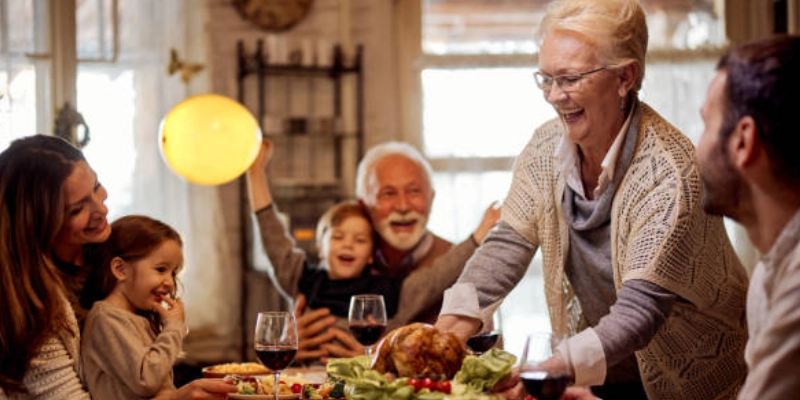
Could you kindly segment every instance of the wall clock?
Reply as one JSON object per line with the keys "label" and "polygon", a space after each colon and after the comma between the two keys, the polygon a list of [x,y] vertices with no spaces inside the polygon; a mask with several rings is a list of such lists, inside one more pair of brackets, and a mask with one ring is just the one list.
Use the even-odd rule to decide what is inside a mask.
{"label": "wall clock", "polygon": [[255,24],[264,30],[273,31],[281,31],[289,29],[303,19],[308,13],[314,0],[233,0],[233,5],[243,18]]}

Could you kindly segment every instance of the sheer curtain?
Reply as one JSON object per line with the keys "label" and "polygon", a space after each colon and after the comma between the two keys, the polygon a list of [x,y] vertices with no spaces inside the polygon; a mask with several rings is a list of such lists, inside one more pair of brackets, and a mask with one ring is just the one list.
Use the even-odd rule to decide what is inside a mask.
{"label": "sheer curtain", "polygon": [[[186,349],[190,361],[238,358],[239,319],[238,264],[238,237],[227,232],[219,188],[194,185],[175,175],[162,160],[158,141],[159,123],[168,110],[187,96],[208,91],[206,73],[201,74],[188,86],[179,77],[166,74],[171,48],[177,49],[182,57],[195,61],[204,59],[205,36],[201,33],[207,11],[190,0],[121,0],[119,4],[119,48],[115,62],[79,62],[78,81],[78,106],[91,129],[92,137],[84,152],[109,192],[108,205],[112,219],[125,214],[145,214],[166,221],[183,235],[185,267],[180,277],[188,324],[192,334],[187,338]],[[92,15],[85,8],[98,9],[95,1],[79,2],[78,13],[79,37],[84,37],[85,48],[79,47],[79,57],[93,58],[92,49],[102,53],[104,46],[91,46],[95,42],[102,42],[103,29],[95,29],[96,35],[81,34],[81,28],[95,20],[100,27],[108,27],[107,20]]]}

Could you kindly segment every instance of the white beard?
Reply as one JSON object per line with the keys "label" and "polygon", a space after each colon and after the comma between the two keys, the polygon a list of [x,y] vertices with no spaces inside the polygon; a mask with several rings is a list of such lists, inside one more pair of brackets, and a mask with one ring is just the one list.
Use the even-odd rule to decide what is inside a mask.
{"label": "white beard", "polygon": [[[419,243],[426,231],[427,217],[417,212],[411,212],[404,214],[394,212],[376,224],[375,228],[382,240],[394,248],[401,251],[406,251],[410,250]],[[392,222],[410,221],[408,220],[415,220],[415,224],[413,230],[409,232],[395,232],[391,226]]]}

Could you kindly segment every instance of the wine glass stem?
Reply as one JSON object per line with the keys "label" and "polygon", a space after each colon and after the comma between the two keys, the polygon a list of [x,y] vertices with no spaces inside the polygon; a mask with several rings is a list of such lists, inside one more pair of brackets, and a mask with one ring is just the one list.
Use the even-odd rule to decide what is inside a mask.
{"label": "wine glass stem", "polygon": [[366,348],[366,354],[370,359],[372,355],[372,346],[365,346]]}
{"label": "wine glass stem", "polygon": [[279,377],[280,373],[281,372],[277,371],[274,374],[274,388],[273,386],[274,392],[274,400],[279,400]]}

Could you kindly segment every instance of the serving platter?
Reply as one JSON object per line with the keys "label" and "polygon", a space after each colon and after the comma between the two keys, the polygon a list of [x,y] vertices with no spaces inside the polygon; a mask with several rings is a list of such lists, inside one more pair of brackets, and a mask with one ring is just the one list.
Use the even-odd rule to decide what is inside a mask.
{"label": "serving platter", "polygon": [[281,374],[283,376],[300,378],[313,384],[321,384],[327,379],[327,372],[324,366],[311,366],[313,367],[292,368],[288,368],[282,371]]}
{"label": "serving platter", "polygon": [[[228,399],[251,400],[274,400],[274,395],[270,394],[240,394],[228,394]],[[289,394],[279,395],[278,398],[280,400],[296,400],[300,399],[300,393],[296,394]]]}

